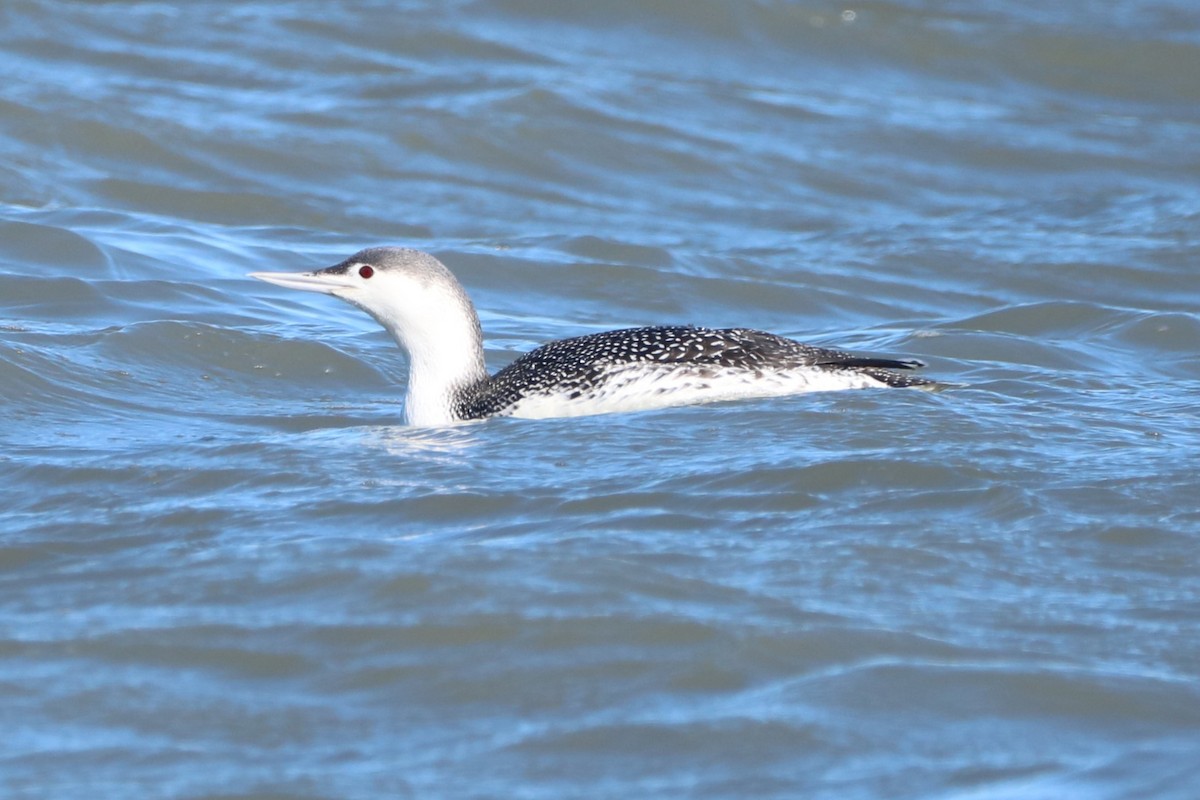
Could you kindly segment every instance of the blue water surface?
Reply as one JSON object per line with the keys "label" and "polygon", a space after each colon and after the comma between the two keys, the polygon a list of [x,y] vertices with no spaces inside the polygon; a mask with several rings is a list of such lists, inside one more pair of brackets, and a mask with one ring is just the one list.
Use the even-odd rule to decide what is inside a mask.
{"label": "blue water surface", "polygon": [[[1200,11],[1184,0],[1123,0],[1114,3],[732,2],[101,3],[22,0],[0,8],[0,701],[5,725],[0,774],[4,797],[327,798],[438,797],[1193,798],[1200,783],[1200,579],[1197,574],[1200,251]],[[492,370],[546,340],[630,325],[681,323],[754,327],[853,351],[923,359],[947,390],[837,392],[567,420],[501,420],[438,430],[403,426],[404,356],[369,317],[337,300],[256,283],[246,272],[314,269],[377,243],[428,249],[458,274],[480,311]]]}

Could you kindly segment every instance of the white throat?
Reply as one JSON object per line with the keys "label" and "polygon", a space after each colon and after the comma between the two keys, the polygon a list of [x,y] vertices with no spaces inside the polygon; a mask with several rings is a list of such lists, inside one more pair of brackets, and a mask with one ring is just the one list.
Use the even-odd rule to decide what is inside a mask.
{"label": "white throat", "polygon": [[348,300],[364,309],[386,328],[409,357],[409,370],[405,400],[405,419],[408,424],[416,426],[440,426],[460,421],[454,412],[455,401],[461,390],[487,377],[479,321],[474,308],[457,282],[428,281],[417,287],[408,287],[402,292],[389,292],[388,302],[359,302],[368,298],[347,296]]}

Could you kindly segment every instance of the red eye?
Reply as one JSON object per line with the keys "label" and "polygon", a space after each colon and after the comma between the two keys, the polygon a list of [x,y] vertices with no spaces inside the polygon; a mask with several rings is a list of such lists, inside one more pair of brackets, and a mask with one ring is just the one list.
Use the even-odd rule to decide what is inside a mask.
{"label": "red eye", "polygon": [[374,275],[374,270],[370,265],[364,265],[359,268],[358,273],[362,279],[369,279]]}

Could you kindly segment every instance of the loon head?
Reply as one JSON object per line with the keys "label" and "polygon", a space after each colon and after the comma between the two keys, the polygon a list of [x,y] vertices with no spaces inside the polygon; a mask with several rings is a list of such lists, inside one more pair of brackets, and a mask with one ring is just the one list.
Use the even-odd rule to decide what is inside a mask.
{"label": "loon head", "polygon": [[438,416],[457,390],[486,376],[483,359],[482,336],[477,313],[458,280],[439,260],[426,252],[400,247],[367,248],[328,268],[301,273],[253,272],[249,276],[284,287],[333,295],[366,311],[388,330],[410,357],[407,414],[412,422],[418,416]]}
{"label": "loon head", "polygon": [[460,308],[464,303],[470,304],[461,286],[450,271],[432,255],[412,249],[396,247],[378,247],[365,249],[328,268],[303,273],[255,272],[249,276],[285,287],[334,295],[364,310],[388,328],[418,329],[433,325],[438,314],[446,311],[445,306]]}

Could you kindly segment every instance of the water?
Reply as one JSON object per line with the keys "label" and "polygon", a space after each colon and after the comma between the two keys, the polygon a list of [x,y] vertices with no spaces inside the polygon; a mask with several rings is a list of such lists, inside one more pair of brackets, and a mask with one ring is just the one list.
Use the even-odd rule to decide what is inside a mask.
{"label": "water", "polygon": [[[0,10],[0,702],[4,797],[325,798],[430,797],[1194,798],[1200,791],[1200,579],[1197,574],[1200,368],[1200,12],[1187,0],[1074,3],[784,2],[116,3],[15,0]],[[312,269],[381,242],[432,250],[460,276],[482,313],[492,369],[545,340],[627,325],[678,322],[759,327],[821,344],[922,359],[954,390],[846,392],[573,420],[498,421],[446,430],[410,430],[400,423],[404,362],[386,335],[349,305],[248,280],[247,271]]]}

